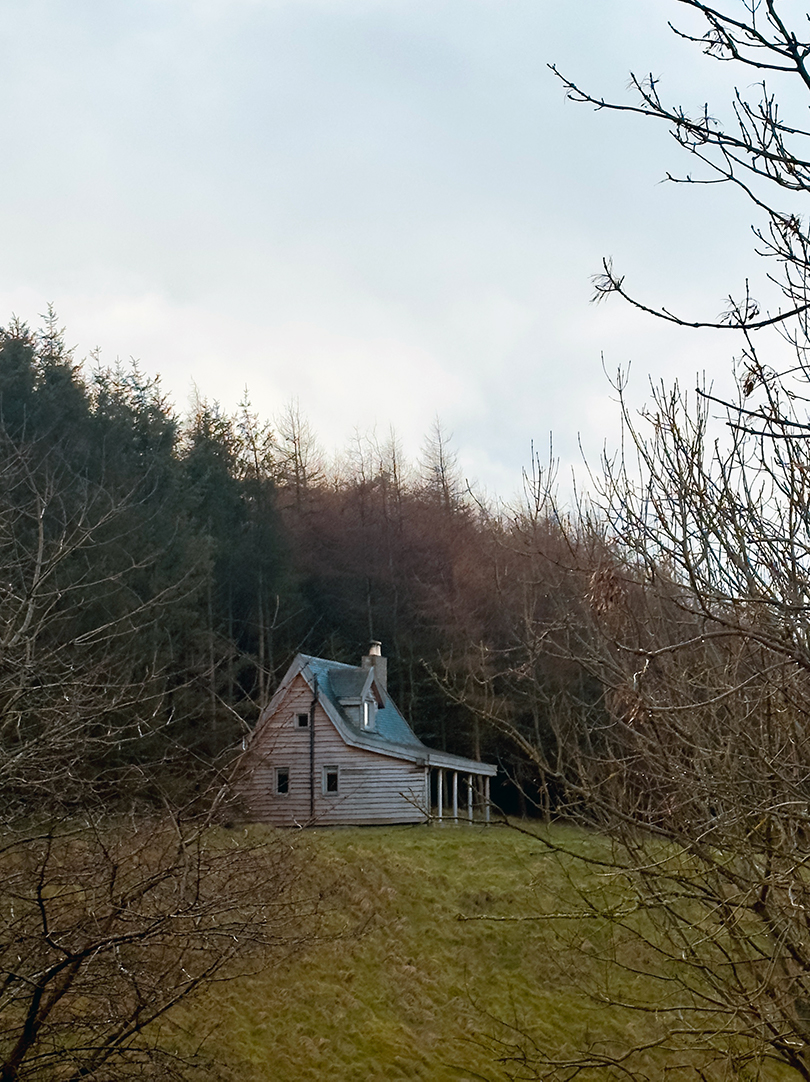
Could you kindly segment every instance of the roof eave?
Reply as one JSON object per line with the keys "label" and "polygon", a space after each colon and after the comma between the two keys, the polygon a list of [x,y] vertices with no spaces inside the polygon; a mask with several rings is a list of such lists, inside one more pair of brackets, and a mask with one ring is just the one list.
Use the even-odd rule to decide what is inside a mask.
{"label": "roof eave", "polygon": [[476,761],[431,749],[424,744],[414,745],[403,745],[358,733],[351,732],[339,718],[336,726],[342,738],[348,745],[379,754],[405,760],[424,766],[444,768],[466,773],[489,776],[496,776],[497,766]]}

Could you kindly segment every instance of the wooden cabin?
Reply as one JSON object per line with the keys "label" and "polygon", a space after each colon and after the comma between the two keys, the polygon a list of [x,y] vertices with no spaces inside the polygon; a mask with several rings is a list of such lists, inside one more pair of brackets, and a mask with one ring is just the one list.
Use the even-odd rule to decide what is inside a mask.
{"label": "wooden cabin", "polygon": [[459,821],[489,820],[489,782],[497,767],[435,750],[423,745],[387,693],[387,659],[381,656],[380,643],[374,642],[359,666],[298,654],[248,740],[239,773],[237,791],[247,818],[280,826],[419,823],[434,817]]}

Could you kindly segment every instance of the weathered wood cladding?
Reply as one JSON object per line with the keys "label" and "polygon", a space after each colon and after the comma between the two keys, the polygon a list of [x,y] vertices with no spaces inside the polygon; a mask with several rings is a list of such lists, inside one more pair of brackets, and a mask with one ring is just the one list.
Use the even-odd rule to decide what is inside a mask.
{"label": "weathered wood cladding", "polygon": [[[445,777],[451,784],[450,817],[455,822],[474,819],[476,804],[486,822],[489,818],[489,778],[497,774],[496,766],[431,749],[421,742],[387,693],[384,666],[378,674],[379,644],[375,641],[359,667],[299,653],[294,659],[250,739],[240,763],[236,788],[245,817],[282,826],[415,823],[431,820],[431,793],[436,790],[438,821],[444,818],[442,806]],[[466,810],[459,808],[459,792],[466,796]],[[359,705],[356,718],[350,708]]]}
{"label": "weathered wood cladding", "polygon": [[[410,823],[424,821],[427,815],[426,770],[424,766],[347,745],[319,703],[315,708],[312,735],[309,727],[297,727],[297,715],[310,713],[314,695],[300,672],[291,683],[274,715],[261,724],[246,754],[240,794],[250,818],[276,825],[310,825],[390,823]],[[338,767],[338,792],[325,792],[324,769]],[[287,793],[278,793],[277,770],[287,770]],[[310,769],[310,741],[313,745],[312,773]],[[313,783],[312,804],[310,782],[311,772]]]}

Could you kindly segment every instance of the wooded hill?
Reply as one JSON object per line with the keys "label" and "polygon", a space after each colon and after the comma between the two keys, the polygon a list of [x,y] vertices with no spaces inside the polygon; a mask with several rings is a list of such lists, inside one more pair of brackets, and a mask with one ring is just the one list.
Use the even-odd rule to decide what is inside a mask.
{"label": "wooded hill", "polygon": [[[483,669],[508,668],[508,653],[521,643],[530,601],[536,621],[556,584],[549,561],[538,581],[536,535],[556,532],[540,509],[507,516],[470,495],[440,426],[428,437],[420,464],[405,463],[396,440],[358,436],[337,464],[327,465],[305,419],[289,405],[271,425],[243,404],[233,416],[200,399],[190,417],[180,419],[156,380],[137,369],[77,365],[51,312],[39,333],[16,321],[0,332],[0,436],[4,465],[0,493],[0,610],[3,656],[0,686],[7,793],[25,802],[46,792],[66,799],[92,781],[102,799],[129,791],[143,795],[159,787],[186,801],[252,724],[296,651],[355,663],[371,639],[380,639],[390,659],[390,691],[423,739],[441,749],[500,762],[528,781],[525,753],[480,711]],[[509,719],[539,735],[545,721],[535,689],[528,702],[508,701]],[[544,687],[560,679],[561,665],[544,654],[531,662]]]}
{"label": "wooded hill", "polygon": [[[810,651],[807,626],[810,450],[792,398],[740,384],[740,402],[719,403],[729,417],[729,446],[707,439],[708,405],[692,410],[677,390],[659,389],[640,421],[624,412],[627,440],[640,466],[606,458],[592,500],[563,515],[539,469],[530,472],[521,508],[492,508],[466,491],[440,430],[428,442],[419,469],[404,465],[395,443],[358,439],[338,467],[326,467],[306,422],[291,408],[271,427],[245,406],[232,417],[202,402],[185,422],[138,369],[79,371],[52,316],[39,334],[13,323],[0,334],[0,434],[4,466],[0,488],[0,779],[6,825],[2,841],[8,897],[1,909],[8,1028],[0,1077],[38,1080],[64,1056],[78,1020],[95,1034],[69,1077],[118,1078],[163,1054],[156,1020],[223,974],[282,955],[318,939],[321,892],[306,894],[295,848],[274,834],[270,853],[211,825],[229,823],[220,780],[280,674],[298,650],[354,662],[372,637],[386,643],[392,692],[428,743],[505,766],[498,803],[598,829],[609,841],[597,857],[542,831],[536,843],[597,871],[603,895],[588,882],[564,921],[604,926],[606,941],[574,935],[600,968],[629,937],[649,947],[649,975],[665,987],[668,1016],[692,1019],[676,1049],[706,1049],[709,1062],[756,1067],[775,1059],[806,1080],[810,880],[806,874],[810,792]],[[555,1066],[534,1047],[538,1079]],[[623,1049],[604,1060],[626,1071]],[[575,1048],[565,1069],[586,1062]]]}

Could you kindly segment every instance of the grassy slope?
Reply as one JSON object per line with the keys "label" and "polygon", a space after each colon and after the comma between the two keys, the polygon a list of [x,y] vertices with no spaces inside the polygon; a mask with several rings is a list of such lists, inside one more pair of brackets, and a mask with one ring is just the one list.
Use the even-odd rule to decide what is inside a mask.
{"label": "grassy slope", "polygon": [[[639,1039],[661,1037],[663,1024],[653,1015],[604,1011],[581,994],[581,978],[593,984],[602,974],[586,969],[578,952],[566,953],[549,922],[499,922],[457,919],[488,914],[504,916],[558,911],[565,906],[570,868],[559,864],[537,841],[500,827],[327,829],[295,835],[295,843],[307,851],[315,881],[332,882],[333,926],[346,934],[261,975],[220,986],[203,1013],[221,1021],[210,1045],[213,1052],[229,1064],[225,1077],[242,1082],[350,1082],[396,1079],[452,1080],[481,1078],[498,1082],[506,1077],[493,1052],[491,1036],[509,1036],[502,1022],[515,1021],[547,1050],[573,1051],[589,1046],[595,1034],[612,1036],[617,1048]],[[646,996],[643,978],[627,978],[613,992]],[[647,1062],[653,1077],[674,1062],[662,1051]],[[599,841],[571,835],[572,845],[599,846]],[[599,927],[573,932],[596,943]],[[660,991],[651,985],[646,1001],[653,1002]],[[666,1077],[696,1077],[690,1069]],[[192,1028],[199,1029],[199,1008]]]}

